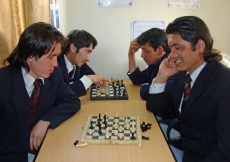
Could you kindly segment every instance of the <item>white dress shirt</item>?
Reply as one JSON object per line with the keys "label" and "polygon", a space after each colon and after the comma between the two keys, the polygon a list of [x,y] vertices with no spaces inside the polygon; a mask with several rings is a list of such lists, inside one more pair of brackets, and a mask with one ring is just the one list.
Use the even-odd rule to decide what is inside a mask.
{"label": "white dress shirt", "polygon": [[[68,73],[74,69],[74,72],[72,78],[74,77],[76,69],[76,66],[71,64],[67,58],[65,54],[64,57],[64,58],[68,72]],[[80,79],[84,86],[86,90],[92,85],[92,81],[85,75],[81,78]],[[73,82],[70,82],[71,85]]]}
{"label": "white dress shirt", "polygon": [[[163,84],[158,83],[154,83],[155,79],[156,78],[154,78],[151,85],[150,86],[149,90],[149,94],[155,94],[163,92],[165,88],[166,83],[161,83]],[[192,88],[195,81],[198,76],[207,63],[208,62],[204,62],[201,66],[196,69],[191,75],[190,73],[190,76],[192,80],[190,83],[191,87]],[[183,94],[182,94],[180,106],[179,111],[181,111],[181,107],[184,96]]]}
{"label": "white dress shirt", "polygon": [[[25,86],[29,96],[30,97],[34,88],[34,84],[33,84],[35,80],[35,78],[34,78],[29,74],[27,73],[23,67],[21,69],[23,78],[24,80]],[[42,81],[43,85],[44,83],[44,78],[39,77]]]}

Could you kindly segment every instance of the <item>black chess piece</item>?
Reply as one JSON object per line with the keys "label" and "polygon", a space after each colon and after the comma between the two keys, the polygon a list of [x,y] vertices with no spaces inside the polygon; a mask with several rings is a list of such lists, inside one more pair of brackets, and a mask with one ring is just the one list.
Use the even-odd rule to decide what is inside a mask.
{"label": "black chess piece", "polygon": [[107,122],[105,122],[104,125],[105,131],[107,127]]}
{"label": "black chess piece", "polygon": [[99,112],[98,121],[101,121],[101,116]]}
{"label": "black chess piece", "polygon": [[123,80],[121,80],[121,87],[124,87]]}
{"label": "black chess piece", "polygon": [[91,120],[90,122],[90,127],[88,128],[93,129],[94,127],[93,126],[93,122]]}
{"label": "black chess piece", "polygon": [[101,126],[101,122],[98,120],[97,126],[100,127]]}
{"label": "black chess piece", "polygon": [[104,115],[103,120],[104,118],[104,122],[103,122],[105,125],[106,121],[106,115]]}
{"label": "black chess piece", "polygon": [[99,127],[99,129],[98,133],[101,134],[102,134],[101,128],[101,124]]}
{"label": "black chess piece", "polygon": [[131,139],[135,139],[134,133],[132,133]]}

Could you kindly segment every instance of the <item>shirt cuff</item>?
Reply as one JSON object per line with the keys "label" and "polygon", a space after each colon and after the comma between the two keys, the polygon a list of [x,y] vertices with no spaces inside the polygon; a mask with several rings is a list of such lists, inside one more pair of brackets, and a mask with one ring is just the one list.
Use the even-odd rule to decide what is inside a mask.
{"label": "shirt cuff", "polygon": [[92,81],[85,75],[79,80],[81,80],[86,90],[92,85]]}
{"label": "shirt cuff", "polygon": [[154,78],[151,85],[150,84],[149,93],[151,94],[155,94],[163,92],[165,88],[166,83],[158,84],[160,83],[154,83],[155,79],[156,78]]}

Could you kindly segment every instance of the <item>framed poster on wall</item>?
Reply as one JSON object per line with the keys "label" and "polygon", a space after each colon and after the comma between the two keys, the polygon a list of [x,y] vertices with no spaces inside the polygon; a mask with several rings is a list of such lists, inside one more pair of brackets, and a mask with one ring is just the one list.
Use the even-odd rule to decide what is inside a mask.
{"label": "framed poster on wall", "polygon": [[132,6],[132,0],[97,0],[97,5],[102,7],[106,7],[121,6]]}
{"label": "framed poster on wall", "polygon": [[141,33],[151,28],[156,28],[165,29],[165,21],[151,20],[132,20],[131,24],[132,28],[132,32],[131,39],[133,40],[138,37]]}

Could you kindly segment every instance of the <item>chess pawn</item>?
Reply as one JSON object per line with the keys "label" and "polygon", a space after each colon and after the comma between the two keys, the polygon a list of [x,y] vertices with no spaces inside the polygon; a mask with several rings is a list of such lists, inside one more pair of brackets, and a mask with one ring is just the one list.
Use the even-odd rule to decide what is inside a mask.
{"label": "chess pawn", "polygon": [[109,137],[109,133],[107,128],[106,130],[106,134],[105,138],[108,139]]}
{"label": "chess pawn", "polygon": [[92,133],[92,129],[89,129],[89,134],[92,135],[93,131]]}
{"label": "chess pawn", "polygon": [[119,132],[122,132],[122,126],[119,126]]}
{"label": "chess pawn", "polygon": [[137,130],[133,127],[131,129],[132,134],[133,133]]}
{"label": "chess pawn", "polygon": [[131,126],[127,123],[125,127],[127,128],[125,129],[129,129],[130,127]]}
{"label": "chess pawn", "polygon": [[117,137],[118,133],[118,130],[114,130],[114,133]]}
{"label": "chess pawn", "polygon": [[135,127],[135,122],[133,120],[132,125],[132,127]]}
{"label": "chess pawn", "polygon": [[118,135],[120,140],[121,139],[124,137],[122,137],[122,133],[119,133]]}
{"label": "chess pawn", "polygon": [[114,126],[115,129],[119,128],[118,127],[117,123],[115,123]]}

